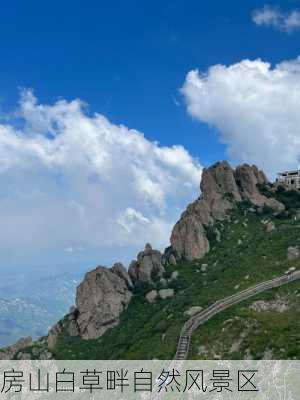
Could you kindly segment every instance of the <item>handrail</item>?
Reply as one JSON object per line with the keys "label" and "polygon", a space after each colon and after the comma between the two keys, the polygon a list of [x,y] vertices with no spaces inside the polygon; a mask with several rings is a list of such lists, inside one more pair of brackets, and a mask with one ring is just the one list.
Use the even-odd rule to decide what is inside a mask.
{"label": "handrail", "polygon": [[191,336],[194,330],[195,330],[203,323],[218,313],[226,309],[235,304],[237,304],[247,299],[272,288],[281,286],[296,280],[300,279],[300,271],[297,271],[263,282],[227,297],[217,301],[207,308],[193,316],[185,322],[181,330],[176,353],[174,359],[177,360],[182,360],[186,358],[188,354]]}

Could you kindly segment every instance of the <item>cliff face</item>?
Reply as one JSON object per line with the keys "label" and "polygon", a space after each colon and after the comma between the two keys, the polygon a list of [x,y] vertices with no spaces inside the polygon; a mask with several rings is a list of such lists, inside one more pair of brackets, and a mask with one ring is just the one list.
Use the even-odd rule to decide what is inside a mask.
{"label": "cliff face", "polygon": [[171,246],[178,258],[183,257],[190,260],[202,258],[209,250],[209,243],[206,232],[207,228],[213,226],[214,222],[225,219],[228,211],[241,201],[247,201],[257,207],[267,206],[278,212],[284,210],[284,205],[275,200],[262,195],[257,188],[257,184],[267,184],[269,183],[264,173],[255,166],[251,166],[247,164],[240,165],[236,169],[232,169],[227,161],[223,161],[215,164],[207,169],[204,169],[200,186],[201,190],[201,197],[187,207],[186,211],[182,214],[180,219],[176,224],[173,229],[171,237]]}

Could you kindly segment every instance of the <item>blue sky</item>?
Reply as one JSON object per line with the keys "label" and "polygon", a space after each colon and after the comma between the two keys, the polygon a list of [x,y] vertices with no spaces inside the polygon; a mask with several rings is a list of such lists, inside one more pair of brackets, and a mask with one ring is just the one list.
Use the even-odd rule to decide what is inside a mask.
{"label": "blue sky", "polygon": [[[1,5],[0,42],[0,101],[3,131],[0,149],[7,159],[1,167],[0,204],[6,208],[5,223],[6,237],[0,235],[0,265],[38,264],[43,259],[42,265],[82,265],[131,259],[145,241],[155,237],[157,247],[166,247],[171,227],[187,204],[197,196],[202,167],[227,157],[233,164],[240,162],[255,162],[273,176],[278,169],[295,166],[299,159],[300,147],[298,107],[300,103],[300,71],[299,50],[300,2],[291,0],[271,2],[256,1],[240,2],[173,1],[65,2],[54,0],[50,2],[12,1]],[[290,135],[290,145],[282,144],[283,135]],[[87,109],[81,102],[89,104]],[[200,72],[190,73],[197,68]]]}
{"label": "blue sky", "polygon": [[[14,1],[1,4],[0,44],[1,54],[0,76],[2,108],[13,107],[18,100],[18,87],[32,87],[41,102],[52,102],[60,96],[69,100],[78,97],[89,103],[90,110],[101,112],[114,122],[143,131],[149,139],[158,140],[162,145],[182,144],[195,156],[199,157],[202,163],[207,164],[224,157],[224,147],[219,143],[217,135],[211,134],[207,126],[194,121],[188,116],[184,107],[176,107],[175,102],[182,104],[182,97],[178,92],[188,71],[195,68],[205,71],[209,66],[220,63],[228,65],[246,58],[254,59],[258,57],[273,63],[297,57],[299,48],[299,34],[286,35],[276,31],[257,27],[251,20],[251,11],[264,5],[262,1],[245,1],[242,8],[239,1],[214,2],[198,1],[120,1],[116,2],[92,1],[80,1],[64,2],[54,0],[50,2]],[[285,1],[273,3],[287,9],[299,6],[299,1]]]}

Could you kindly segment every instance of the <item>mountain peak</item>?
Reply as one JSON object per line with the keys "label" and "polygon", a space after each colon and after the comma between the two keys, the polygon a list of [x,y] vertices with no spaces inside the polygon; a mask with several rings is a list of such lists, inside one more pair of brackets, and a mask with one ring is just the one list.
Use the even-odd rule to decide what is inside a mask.
{"label": "mountain peak", "polygon": [[279,212],[284,210],[284,205],[272,198],[267,197],[259,192],[258,185],[268,185],[269,181],[263,171],[261,171],[254,165],[242,164],[233,169],[227,161],[220,161],[203,170],[201,184],[200,182],[201,194],[200,198],[188,206],[188,207],[174,227],[171,236],[171,246],[178,258],[184,257],[190,260],[202,258],[209,250],[209,243],[206,232],[208,227],[213,226],[214,222],[225,219],[228,211],[235,207],[239,203],[243,201],[247,201],[256,207],[262,207],[267,206]]}

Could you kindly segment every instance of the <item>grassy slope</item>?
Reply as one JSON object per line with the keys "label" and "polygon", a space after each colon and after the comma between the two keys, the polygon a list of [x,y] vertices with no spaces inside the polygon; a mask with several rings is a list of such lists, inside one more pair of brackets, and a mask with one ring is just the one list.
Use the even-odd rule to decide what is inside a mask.
{"label": "grassy slope", "polygon": [[[270,233],[265,233],[265,228],[261,221],[266,216],[258,216],[251,212],[239,209],[232,212],[231,221],[217,224],[223,240],[219,243],[213,240],[211,251],[199,262],[183,262],[175,267],[169,267],[168,272],[179,270],[179,278],[171,284],[177,290],[174,298],[150,304],[145,300],[143,292],[137,293],[127,310],[121,315],[121,323],[116,327],[108,331],[98,340],[85,341],[62,334],[55,351],[55,357],[61,359],[168,359],[174,356],[181,327],[186,319],[184,311],[195,305],[205,307],[217,300],[244,289],[257,283],[283,274],[291,265],[300,268],[300,261],[286,262],[287,246],[300,244],[300,222],[292,219],[274,219],[276,230]],[[278,295],[289,296],[294,305],[289,311],[281,314],[277,312],[264,312],[256,313],[248,307],[253,300],[238,305],[220,314],[201,327],[194,333],[191,345],[190,358],[243,358],[250,353],[253,358],[262,358],[268,349],[272,350],[274,358],[300,358],[299,332],[300,310],[300,283],[294,283],[288,286],[257,296],[268,299]],[[202,263],[208,263],[208,271],[205,275],[199,271]],[[233,350],[232,343],[241,341]]]}

